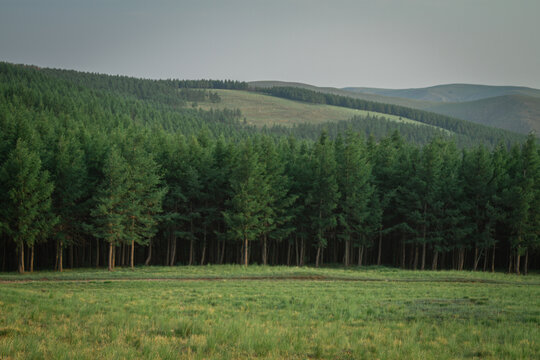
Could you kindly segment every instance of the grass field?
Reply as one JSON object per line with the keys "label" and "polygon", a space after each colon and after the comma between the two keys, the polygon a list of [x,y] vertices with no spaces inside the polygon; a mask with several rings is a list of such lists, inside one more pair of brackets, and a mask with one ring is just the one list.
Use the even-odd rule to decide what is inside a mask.
{"label": "grass field", "polygon": [[221,102],[216,104],[208,103],[202,103],[198,105],[203,109],[208,110],[212,108],[217,109],[240,109],[248,124],[259,126],[265,125],[270,126],[274,124],[287,125],[306,123],[315,124],[330,121],[348,120],[354,116],[365,116],[369,113],[372,116],[382,116],[389,120],[398,122],[411,123],[423,126],[430,126],[405,118],[401,118],[398,116],[328,105],[304,103],[270,96],[252,92],[233,90],[211,90],[217,92],[221,98]]}
{"label": "grass field", "polygon": [[[111,274],[103,270],[68,271],[62,274],[46,272],[29,275],[0,274],[0,358],[57,359],[114,359],[137,358],[174,359],[241,359],[250,358],[297,359],[316,358],[339,359],[443,359],[464,358],[531,359],[540,357],[540,274],[518,277],[513,275],[464,272],[418,272],[384,268],[356,269],[326,269],[273,267],[207,266],[191,267],[121,269]],[[31,281],[42,278],[49,281]]]}

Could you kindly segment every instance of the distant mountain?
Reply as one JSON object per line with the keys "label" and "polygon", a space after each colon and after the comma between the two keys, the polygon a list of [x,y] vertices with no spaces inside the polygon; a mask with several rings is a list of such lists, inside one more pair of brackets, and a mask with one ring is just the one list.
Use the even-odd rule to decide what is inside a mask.
{"label": "distant mountain", "polygon": [[540,97],[527,96],[523,95],[505,95],[467,102],[441,103],[425,108],[426,110],[491,126],[521,133],[527,133],[533,130],[540,136]]}
{"label": "distant mountain", "polygon": [[508,95],[522,95],[536,97],[540,97],[540,90],[526,87],[506,86],[494,86],[466,84],[449,84],[423,88],[399,89],[366,88],[364,87],[349,87],[342,89],[354,93],[378,95],[401,98],[434,102],[466,102]]}

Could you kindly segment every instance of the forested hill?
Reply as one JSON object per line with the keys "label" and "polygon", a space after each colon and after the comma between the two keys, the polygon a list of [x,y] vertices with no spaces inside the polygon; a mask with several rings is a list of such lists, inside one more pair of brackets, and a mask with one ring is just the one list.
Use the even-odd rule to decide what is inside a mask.
{"label": "forested hill", "polygon": [[[296,265],[338,263],[349,265],[382,264],[413,269],[506,269],[520,273],[539,266],[540,186],[540,161],[537,141],[533,136],[510,145],[513,134],[501,132],[502,139],[494,132],[466,134],[467,124],[456,123],[456,137],[433,126],[399,123],[371,115],[340,122],[261,128],[243,124],[242,115],[237,109],[199,110],[198,103],[217,104],[223,100],[216,89],[245,90],[245,83],[230,81],[156,81],[0,64],[0,270],[27,270],[50,268],[105,266],[114,271],[115,266],[154,264],[262,263]],[[396,112],[404,109],[383,106],[378,112]],[[382,106],[352,102],[350,106]],[[323,97],[328,102],[348,99]],[[470,146],[458,149],[457,143]]]}
{"label": "forested hill", "polygon": [[428,111],[468,121],[524,134],[534,131],[540,135],[540,90],[532,88],[511,86],[495,86],[460,84],[441,85],[425,88],[401,89],[362,88],[354,87],[344,88],[318,87],[301,83],[273,81],[255,81],[248,84],[253,89],[268,89],[274,87],[290,87],[310,90],[316,92],[347,97],[380,103],[396,105],[414,109]]}
{"label": "forested hill", "polygon": [[497,86],[466,84],[446,84],[423,88],[397,89],[351,87],[342,89],[356,93],[371,94],[433,102],[453,103],[473,101],[495,97],[511,95],[520,95],[536,97],[540,97],[540,90],[528,87],[510,86]]}
{"label": "forested hill", "polygon": [[477,124],[439,114],[392,104],[387,104],[359,99],[338,95],[320,92],[297,87],[270,87],[268,88],[260,88],[258,91],[275,96],[300,101],[312,103],[335,105],[344,107],[377,112],[399,116],[448,130],[458,135],[473,139],[477,142],[481,142],[494,144],[500,140],[509,143],[521,141],[525,138],[522,135]]}

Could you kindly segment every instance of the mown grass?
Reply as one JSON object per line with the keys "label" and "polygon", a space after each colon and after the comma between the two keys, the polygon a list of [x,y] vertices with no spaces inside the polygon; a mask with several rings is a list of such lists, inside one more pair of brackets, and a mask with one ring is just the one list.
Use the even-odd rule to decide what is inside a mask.
{"label": "mown grass", "polygon": [[[11,283],[0,283],[0,358],[73,359],[113,359],[136,358],[169,359],[242,359],[246,358],[295,359],[317,358],[340,359],[411,359],[496,358],[513,359],[538,358],[540,354],[540,295],[539,276],[520,277],[501,274],[461,274],[463,279],[481,279],[493,282],[448,282],[448,272],[410,272],[384,268],[365,270],[255,267],[212,266],[172,268],[177,273],[191,273],[191,277],[210,277],[217,273],[229,274],[229,279],[206,281],[150,281],[144,280],[110,281],[114,278],[80,282],[62,281]],[[304,274],[329,275],[359,279],[367,274],[373,281],[305,280],[283,278],[299,272]],[[169,268],[139,268],[129,273],[153,278],[169,273]],[[264,274],[278,280],[252,280],[234,279],[247,274]],[[112,273],[122,278],[124,274],[122,270]],[[405,279],[423,280],[409,282]]]}
{"label": "mown grass", "polygon": [[212,109],[240,109],[248,124],[259,126],[265,125],[270,126],[276,124],[288,126],[290,125],[304,123],[316,124],[329,121],[334,121],[347,120],[355,116],[378,116],[383,117],[391,121],[414,124],[422,126],[430,126],[413,120],[392,115],[327,105],[306,103],[284,99],[253,92],[234,90],[211,90],[218,93],[222,100],[220,103],[202,103],[198,104],[201,108],[207,110]]}

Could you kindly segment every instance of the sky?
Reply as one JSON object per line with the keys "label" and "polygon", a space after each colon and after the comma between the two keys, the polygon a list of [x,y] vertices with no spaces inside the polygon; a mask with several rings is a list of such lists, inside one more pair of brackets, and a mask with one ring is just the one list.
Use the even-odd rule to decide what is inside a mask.
{"label": "sky", "polygon": [[493,85],[516,85],[540,88],[540,0],[353,0],[266,0],[191,0],[187,1],[135,0],[0,0],[0,61],[66,69],[158,79],[176,78],[181,79],[231,79],[244,81],[267,80],[293,81],[332,87],[358,86],[392,88],[408,88],[450,83],[471,83]]}

